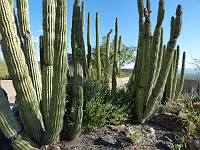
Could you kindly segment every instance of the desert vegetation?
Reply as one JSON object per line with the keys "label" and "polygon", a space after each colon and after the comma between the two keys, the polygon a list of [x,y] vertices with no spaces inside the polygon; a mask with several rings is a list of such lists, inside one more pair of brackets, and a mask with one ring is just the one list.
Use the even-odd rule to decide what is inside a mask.
{"label": "desert vegetation", "polygon": [[[118,19],[116,18],[115,25],[115,29],[110,30],[105,38],[104,43],[100,47],[99,38],[99,15],[97,11],[95,20],[96,44],[92,50],[90,39],[90,13],[88,14],[87,27],[87,40],[83,36],[83,31],[85,22],[84,17],[85,4],[79,0],[74,0],[72,21],[71,36],[71,42],[73,66],[73,70],[69,69],[66,52],[67,44],[66,40],[68,28],[67,25],[67,1],[57,0],[43,0],[43,35],[40,36],[40,67],[38,64],[34,44],[31,35],[30,24],[29,19],[28,0],[16,0],[17,14],[13,11],[14,6],[13,1],[4,0],[0,0],[0,34],[1,36],[0,43],[8,71],[17,94],[16,100],[22,124],[19,123],[15,115],[9,108],[9,102],[7,97],[2,89],[0,89],[0,129],[7,138],[11,139],[11,144],[14,149],[34,149],[55,143],[61,139],[74,141],[83,132],[87,132],[96,128],[108,125],[117,125],[126,121],[133,121],[139,124],[144,124],[150,121],[161,105],[163,106],[165,111],[172,112],[176,110],[179,112],[179,116],[185,126],[188,133],[198,133],[200,128],[200,122],[198,104],[194,105],[193,101],[195,93],[190,94],[182,92],[184,78],[185,62],[186,55],[183,51],[181,75],[178,87],[177,82],[178,61],[181,47],[176,42],[180,34],[182,26],[182,6],[178,5],[176,11],[176,16],[171,18],[170,35],[168,43],[164,44],[163,39],[163,30],[162,23],[164,19],[165,5],[164,0],[160,0],[157,16],[157,22],[153,31],[151,27],[151,15],[150,0],[138,0],[139,26],[139,31],[138,44],[136,48],[131,47],[133,52],[137,48],[136,57],[129,57],[136,62],[129,81],[125,87],[118,88],[116,79],[119,77],[121,61],[120,62],[121,51],[128,48],[122,44],[122,36],[119,36]],[[109,36],[114,31],[114,39],[112,43]],[[0,66],[1,71],[5,66]],[[110,79],[113,81],[110,87]]]}

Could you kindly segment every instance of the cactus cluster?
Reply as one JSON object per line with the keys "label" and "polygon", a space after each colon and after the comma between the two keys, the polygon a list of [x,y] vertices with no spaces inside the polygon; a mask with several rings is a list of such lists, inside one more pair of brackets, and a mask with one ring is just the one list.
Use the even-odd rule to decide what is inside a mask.
{"label": "cactus cluster", "polygon": [[[144,6],[144,0],[138,0],[139,24],[139,29],[138,48],[136,61],[134,69],[134,73],[133,77],[131,86],[133,86],[132,90],[136,91],[136,106],[137,118],[138,122],[143,123],[149,120],[154,113],[163,95],[164,90],[167,79],[173,59],[175,45],[178,37],[180,33],[182,24],[182,9],[180,5],[177,7],[176,14],[176,18],[172,17],[171,20],[171,27],[170,38],[167,44],[166,48],[166,52],[164,52],[163,39],[163,33],[162,24],[164,16],[164,0],[160,0],[159,3],[157,22],[153,35],[151,33],[151,22],[150,15],[151,11],[150,6],[150,1],[148,0],[146,2],[146,9]],[[173,60],[176,61],[176,59]]]}
{"label": "cactus cluster", "polygon": [[[65,100],[66,72],[67,68],[66,47],[67,25],[66,21],[67,13],[67,5],[66,1],[56,0],[58,1],[43,1],[43,25],[44,35],[40,37],[41,44],[40,44],[42,62],[42,78],[36,57],[36,53],[31,35],[29,20],[28,0],[21,1],[17,0],[17,4],[19,27],[16,23],[13,7],[7,0],[0,0],[0,33],[4,36],[0,42],[3,53],[10,75],[13,80],[13,84],[17,94],[16,99],[24,129],[22,129],[14,117],[8,105],[8,99],[5,97],[1,97],[1,102],[4,102],[5,109],[1,109],[4,120],[2,120],[0,127],[7,137],[13,139],[12,144],[15,149],[32,149],[32,144],[38,147],[42,145],[52,143],[58,140],[59,134],[62,128],[63,121],[62,123],[65,107]],[[11,120],[8,124],[5,124],[6,120]],[[57,20],[55,23],[55,16]],[[20,34],[18,31],[20,28]],[[6,125],[6,128],[2,127]]]}
{"label": "cactus cluster", "polygon": [[[43,0],[43,35],[40,36],[40,63],[41,67],[39,68],[30,29],[29,16],[28,0],[17,0],[17,5],[18,15],[13,10],[13,1],[4,0],[0,0],[0,35],[5,35],[0,37],[0,45],[11,77],[17,94],[16,99],[24,129],[19,124],[9,107],[8,99],[0,87],[0,128],[7,137],[11,138],[13,148],[18,149],[29,149],[38,148],[44,145],[48,145],[55,142],[59,139],[60,133],[63,127],[63,118],[65,113],[67,80],[66,76],[68,68],[66,51],[67,45],[66,39],[67,35],[67,1],[59,0]],[[167,46],[163,45],[163,31],[162,24],[164,17],[164,0],[160,0],[158,12],[157,23],[153,34],[151,33],[150,0],[146,0],[146,9],[144,6],[144,0],[137,0],[139,16],[139,33],[137,55],[133,73],[130,79],[128,90],[135,96],[136,102],[136,109],[138,122],[143,123],[149,120],[154,113],[159,103],[163,97],[164,92],[166,97],[172,99],[177,99],[182,89],[184,76],[185,52],[183,54],[180,83],[176,92],[176,83],[179,53],[179,45],[175,51],[176,42],[181,30],[182,22],[182,9],[180,5],[177,7],[176,16],[171,18],[171,26],[170,37]],[[73,82],[73,92],[71,102],[72,108],[68,118],[70,123],[67,136],[68,139],[73,140],[78,137],[81,132],[81,128],[83,115],[83,85],[84,77],[89,76],[93,73],[92,68],[90,28],[90,13],[88,13],[87,30],[87,39],[88,55],[86,56],[85,46],[83,33],[84,31],[85,4],[78,0],[74,0],[72,21],[71,36],[72,56],[74,65]],[[105,58],[101,58],[101,53],[99,43],[99,15],[97,12],[95,21],[96,29],[96,56],[95,60],[97,77],[105,76],[105,83],[109,88],[110,68],[109,63],[110,51],[110,37],[112,30],[107,34],[107,38]],[[115,27],[114,50],[114,55],[112,73],[112,85],[111,92],[115,95],[117,88],[117,84],[116,80],[119,73],[119,62],[122,43],[122,37],[118,35],[118,20],[116,17]]]}

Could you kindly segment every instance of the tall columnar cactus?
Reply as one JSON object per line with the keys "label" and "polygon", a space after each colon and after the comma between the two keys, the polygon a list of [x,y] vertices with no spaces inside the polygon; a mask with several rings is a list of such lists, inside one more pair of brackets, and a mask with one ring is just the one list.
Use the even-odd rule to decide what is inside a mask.
{"label": "tall columnar cactus", "polygon": [[52,98],[53,99],[51,99],[49,111],[49,116],[51,116],[51,118],[47,120],[46,128],[44,134],[42,142],[42,144],[47,144],[52,143],[58,139],[63,125],[63,120],[65,108],[65,97],[66,91],[65,93],[66,86],[66,82],[67,62],[67,58],[66,51],[67,45],[66,41],[67,33],[67,20],[66,22],[67,15],[67,11],[66,13],[67,7],[67,2],[62,0],[58,0],[57,3],[56,15],[57,19],[55,26],[55,45],[54,58],[53,71],[54,69],[53,76],[53,77]]}
{"label": "tall columnar cactus", "polygon": [[105,62],[105,78],[107,86],[108,88],[110,86],[109,82],[110,74],[109,76],[110,72],[109,60],[110,58],[110,35],[112,32],[112,28],[109,33],[107,35],[106,49]]}
{"label": "tall columnar cactus", "polygon": [[72,123],[70,131],[69,129],[68,139],[72,140],[76,139],[81,132],[82,119],[83,115],[83,79],[83,65],[82,50],[81,48],[77,48],[76,51],[76,60],[74,63],[74,70],[73,87],[73,95],[74,95],[72,100],[73,102],[72,110],[73,110],[71,115]]}
{"label": "tall columnar cactus", "polygon": [[[162,97],[167,78],[170,68],[171,63],[173,59],[174,48],[176,44],[176,40],[180,33],[182,22],[182,9],[180,5],[177,8],[176,12],[176,16],[175,20],[172,16],[171,24],[171,28],[170,39],[167,45],[166,52],[163,57],[163,53],[158,51],[163,50],[162,45],[162,24],[164,16],[164,0],[160,0],[158,12],[157,23],[152,37],[151,34],[151,30],[150,13],[151,13],[149,0],[145,3],[147,4],[145,9],[143,0],[138,0],[139,24],[138,52],[136,60],[135,71],[135,75],[134,79],[135,83],[133,85],[136,90],[136,99],[137,101],[136,106],[138,122],[143,123],[149,120],[152,115],[155,111],[158,104]],[[161,66],[157,65],[161,62]]]}
{"label": "tall columnar cactus", "polygon": [[[6,137],[11,139],[12,141],[12,146],[16,149],[21,149],[26,150],[33,149],[33,148],[29,142],[30,139],[27,137],[22,136],[22,134],[26,135],[24,134],[26,133],[22,132],[22,128],[15,117],[14,113],[10,110],[9,106],[9,102],[7,96],[2,88],[0,88],[0,127]],[[16,138],[17,135],[22,137],[20,139]],[[35,145],[35,150],[37,146],[38,145]]]}
{"label": "tall columnar cactus", "polygon": [[177,100],[179,97],[182,91],[184,83],[185,69],[185,61],[186,55],[184,51],[183,53],[182,62],[181,73],[179,81],[179,84],[176,92],[175,95],[174,99]]}
{"label": "tall columnar cactus", "polygon": [[1,43],[2,50],[8,69],[10,75],[13,80],[13,84],[17,94],[16,99],[20,113],[23,124],[28,135],[35,141],[39,143],[41,142],[41,138],[44,131],[42,123],[42,116],[39,110],[39,104],[35,90],[32,83],[31,78],[29,75],[28,68],[26,64],[25,58],[22,50],[20,41],[18,37],[16,28],[13,14],[11,10],[10,4],[5,0],[1,0],[0,3],[0,33],[3,35]]}
{"label": "tall columnar cactus", "polygon": [[83,60],[83,73],[85,78],[86,76],[87,74],[88,76],[88,69],[87,60],[85,46],[84,38],[83,33],[84,35],[84,30],[85,16],[85,4],[83,1],[82,3],[81,17],[82,27],[82,33],[81,42],[82,50],[83,56],[82,54]]}
{"label": "tall columnar cactus", "polygon": [[91,16],[90,18],[90,13],[88,13],[87,28],[87,43],[88,53],[87,58],[88,68],[88,72],[90,76],[92,69],[92,65],[91,50],[91,45],[90,30],[90,20]]}
{"label": "tall columnar cactus", "polygon": [[[172,61],[170,70],[167,81],[165,88],[164,96],[163,99],[162,103],[166,103],[169,100],[174,100],[178,98],[175,98],[177,82],[178,70],[179,55],[180,51],[180,47],[178,44],[176,51],[175,49],[174,54],[173,61]],[[182,62],[182,66],[183,68],[181,69],[184,76],[184,69],[185,71],[184,64],[186,62]],[[181,78],[181,80],[180,84],[182,84],[184,79],[184,78],[185,77]],[[180,89],[182,92],[182,87]],[[183,61],[185,61],[184,59]]]}
{"label": "tall columnar cactus", "polygon": [[100,53],[99,38],[99,15],[97,11],[96,16],[96,62],[97,76],[100,77],[101,77],[101,64]]}
{"label": "tall columnar cactus", "polygon": [[17,0],[17,4],[18,18],[20,29],[21,36],[23,39],[23,47],[22,49],[24,53],[26,61],[26,63],[28,66],[30,76],[34,87],[36,92],[38,103],[42,98],[42,88],[41,79],[41,75],[39,71],[39,67],[38,65],[34,43],[31,37],[31,32],[30,27],[28,2],[27,0]]}
{"label": "tall columnar cactus", "polygon": [[[73,34],[75,35],[71,35],[72,39],[74,43],[73,44],[77,43],[75,44],[77,45],[73,45],[73,52],[77,47],[81,47],[83,55],[82,54],[83,60],[83,73],[85,77],[88,73],[87,58],[86,60],[85,47],[83,34],[84,26],[84,10],[85,5],[86,4],[82,3],[82,10],[81,12],[80,5],[80,0],[75,0],[73,13],[74,11],[73,16],[72,18],[74,19],[73,22]],[[77,56],[76,55],[74,52],[73,57]]]}
{"label": "tall columnar cactus", "polygon": [[115,93],[116,92],[117,82],[117,75],[118,71],[117,73],[118,67],[117,69],[118,65],[118,47],[119,49],[118,44],[119,44],[118,41],[118,20],[116,17],[115,26],[115,30],[114,45],[114,56],[113,63],[112,78],[112,93]]}
{"label": "tall columnar cactus", "polygon": [[[5,108],[0,109],[1,113],[0,128],[5,134],[7,137],[12,139],[12,144],[15,149],[33,149],[34,145],[33,143],[36,142],[36,147],[52,143],[57,141],[63,124],[63,117],[65,110],[65,94],[66,80],[67,60],[66,51],[67,21],[66,22],[67,14],[67,2],[62,0],[52,1],[44,1],[43,6],[44,22],[43,26],[44,34],[40,41],[41,41],[41,48],[44,48],[44,59],[44,63],[43,68],[53,66],[50,70],[53,70],[53,80],[52,84],[45,84],[49,87],[43,87],[43,93],[49,93],[50,89],[52,89],[52,94],[47,94],[48,97],[51,97],[50,101],[41,100],[41,87],[42,87],[39,68],[36,59],[35,51],[33,51],[33,43],[31,39],[28,10],[28,0],[17,1],[19,26],[20,26],[20,33],[23,39],[23,46],[20,40],[12,8],[8,0],[0,0],[0,34],[3,35],[1,42],[1,46],[8,69],[10,75],[13,80],[13,84],[17,94],[16,99],[24,129],[23,132],[14,118],[6,100],[5,97],[1,97],[3,92],[0,92],[0,99],[3,99],[3,104]],[[57,18],[56,23],[52,19],[56,17]],[[48,75],[49,83],[51,80]],[[40,107],[40,102],[42,103]],[[47,16],[48,13],[49,19]]]}
{"label": "tall columnar cactus", "polygon": [[46,124],[48,119],[49,119],[49,113],[50,103],[52,96],[52,84],[53,72],[54,52],[55,32],[55,15],[56,11],[55,7],[55,1],[53,0],[47,1],[49,0],[43,0],[43,37],[41,43],[43,46],[43,56],[42,60],[44,63],[41,70],[42,70],[42,99],[41,103],[42,113],[44,119],[44,123]]}
{"label": "tall columnar cactus", "polygon": [[[81,131],[82,120],[83,112],[82,108],[83,106],[83,75],[84,77],[87,73],[87,67],[86,69],[84,64],[87,62],[84,62],[85,56],[85,49],[83,37],[83,31],[82,24],[83,26],[83,21],[80,15],[80,1],[78,0],[76,0],[74,4],[74,30],[75,38],[77,45],[76,49],[75,50],[74,71],[73,84],[73,94],[74,96],[72,100],[72,111],[70,116],[72,121],[72,125],[70,129],[69,130],[68,139],[72,140],[76,138],[77,138]],[[84,71],[85,71],[85,75],[84,76]]]}

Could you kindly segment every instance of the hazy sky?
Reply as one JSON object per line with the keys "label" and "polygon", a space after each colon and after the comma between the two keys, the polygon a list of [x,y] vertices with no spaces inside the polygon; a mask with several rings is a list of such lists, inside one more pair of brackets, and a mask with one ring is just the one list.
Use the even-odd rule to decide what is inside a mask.
{"label": "hazy sky", "polygon": [[[125,45],[130,46],[137,46],[138,32],[138,19],[137,0],[84,0],[85,4],[85,17],[87,23],[87,13],[90,12],[91,14],[91,38],[92,46],[96,45],[95,44],[95,16],[96,12],[99,12],[100,22],[100,37],[106,35],[110,30],[114,28],[116,16],[118,18],[119,28],[119,34],[122,35],[122,40]],[[183,10],[183,24],[181,34],[177,42],[180,46],[181,54],[180,58],[182,58],[182,52],[186,50],[186,67],[191,67],[188,62],[192,62],[192,58],[196,58],[200,59],[200,4],[200,0],[165,0],[165,15],[163,24],[164,30],[164,43],[166,44],[169,39],[170,23],[171,16],[175,16],[176,8],[181,3]],[[38,53],[38,38],[42,33],[42,0],[29,0],[30,8],[31,27],[32,33]],[[73,0],[68,0],[68,52],[71,52],[70,42],[70,38],[71,22],[72,14]],[[157,16],[158,4],[159,0],[151,0],[151,6],[152,14],[151,12],[152,26],[152,32],[155,26]],[[133,64],[126,67],[133,68]],[[111,36],[113,39],[114,31]]]}

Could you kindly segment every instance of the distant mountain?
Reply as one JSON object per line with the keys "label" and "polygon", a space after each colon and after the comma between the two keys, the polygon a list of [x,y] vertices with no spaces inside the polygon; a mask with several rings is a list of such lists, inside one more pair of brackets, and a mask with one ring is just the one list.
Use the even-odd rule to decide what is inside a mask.
{"label": "distant mountain", "polygon": [[[188,79],[200,79],[200,70],[199,70],[195,67],[191,67],[193,68],[186,68],[185,71],[185,78]],[[178,69],[178,75],[180,75],[181,69]]]}

